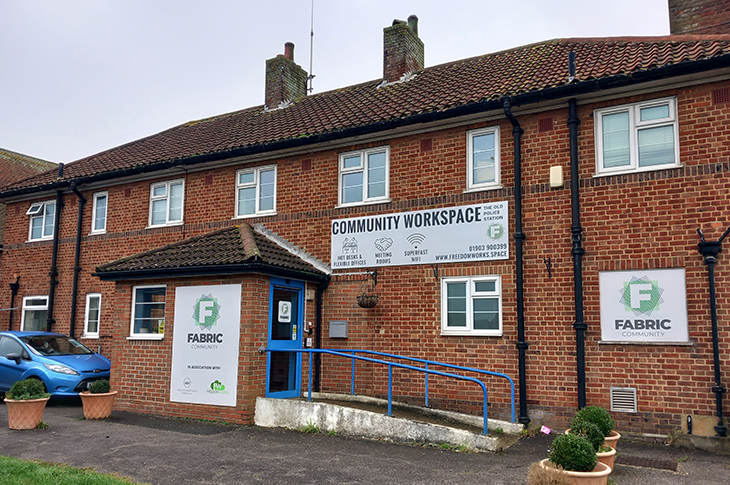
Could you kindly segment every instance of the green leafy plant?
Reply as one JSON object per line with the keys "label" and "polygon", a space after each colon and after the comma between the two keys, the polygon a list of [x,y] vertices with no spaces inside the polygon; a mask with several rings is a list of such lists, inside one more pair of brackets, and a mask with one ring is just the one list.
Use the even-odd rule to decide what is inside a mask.
{"label": "green leafy plant", "polygon": [[584,420],[574,420],[574,426],[570,428],[570,433],[586,438],[591,444],[597,453],[603,444],[605,437],[603,433],[595,423]]}
{"label": "green leafy plant", "polygon": [[328,434],[330,436],[336,436],[336,431],[334,430],[330,430]]}
{"label": "green leafy plant", "polygon": [[494,429],[491,431],[495,434],[504,434],[504,430],[500,427],[498,427]]}
{"label": "green leafy plant", "polygon": [[320,432],[320,429],[311,421],[301,428],[300,429],[301,432],[309,434],[316,434]]}
{"label": "green leafy plant", "polygon": [[42,421],[37,425],[37,429],[47,429],[51,426],[46,423]]}
{"label": "green leafy plant", "polygon": [[580,421],[588,421],[595,424],[605,436],[609,436],[611,432],[615,427],[615,423],[608,412],[604,408],[596,406],[587,406],[577,412],[571,424],[571,428],[575,427],[576,423]]}
{"label": "green leafy plant", "polygon": [[40,399],[50,397],[50,394],[46,392],[43,382],[38,379],[29,378],[27,379],[15,382],[11,388],[6,394],[5,398],[8,400],[27,400]]}
{"label": "green leafy plant", "polygon": [[93,382],[89,388],[90,393],[94,394],[109,393],[111,389],[109,381],[106,379],[100,379]]}
{"label": "green leafy plant", "polygon": [[564,434],[557,437],[552,443],[549,458],[551,462],[561,467],[565,470],[583,472],[591,471],[595,468],[597,461],[596,453],[593,446],[587,438],[573,434]]}

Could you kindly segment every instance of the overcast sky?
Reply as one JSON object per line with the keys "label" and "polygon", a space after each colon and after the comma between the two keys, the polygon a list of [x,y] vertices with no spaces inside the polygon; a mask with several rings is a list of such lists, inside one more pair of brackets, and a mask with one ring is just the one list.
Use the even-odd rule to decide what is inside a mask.
{"label": "overcast sky", "polygon": [[[263,104],[266,60],[282,53],[284,42],[295,42],[295,61],[309,72],[312,0],[0,0],[0,147],[55,162],[69,162],[147,136],[185,122]],[[314,93],[382,78],[382,28],[415,13],[419,18],[419,35],[425,44],[425,63],[430,66],[554,38],[669,35],[667,0],[519,0],[314,0]]]}

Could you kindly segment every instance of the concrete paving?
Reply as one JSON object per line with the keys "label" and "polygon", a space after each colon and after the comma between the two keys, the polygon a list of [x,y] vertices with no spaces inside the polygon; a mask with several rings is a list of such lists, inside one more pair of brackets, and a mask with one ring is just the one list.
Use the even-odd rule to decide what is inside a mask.
{"label": "concrete paving", "polygon": [[[103,421],[84,421],[80,403],[66,403],[48,405],[43,419],[50,427],[44,430],[14,431],[3,425],[0,429],[0,455],[60,463],[128,476],[139,482],[158,485],[199,484],[253,484],[257,483],[306,484],[525,484],[529,464],[546,457],[553,436],[540,435],[522,440],[501,453],[462,453],[431,447],[413,446],[321,434],[306,434],[296,431],[215,424],[191,420],[173,419],[115,411],[110,419]],[[618,484],[730,484],[730,457],[699,451],[679,449],[664,445],[622,440],[618,444],[619,455],[612,478]],[[650,457],[657,463],[678,463],[678,472],[621,464],[621,460],[639,461]],[[7,423],[7,410],[0,404],[0,423]]]}

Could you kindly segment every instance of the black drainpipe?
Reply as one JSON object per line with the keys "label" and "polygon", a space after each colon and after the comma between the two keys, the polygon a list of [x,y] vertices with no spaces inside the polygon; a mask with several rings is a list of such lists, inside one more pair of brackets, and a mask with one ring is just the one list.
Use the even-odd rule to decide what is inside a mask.
{"label": "black drainpipe", "polygon": [[[54,220],[54,228],[52,258],[51,267],[49,273],[50,280],[49,289],[47,317],[47,331],[51,332],[55,320],[53,317],[55,289],[58,282],[56,278],[58,277],[57,261],[60,227],[60,216],[62,205],[62,199],[63,195],[61,190],[57,190],[56,197]],[[63,177],[63,163],[59,163],[58,174],[59,179]]]}
{"label": "black drainpipe", "polygon": [[71,182],[71,189],[78,198],[79,204],[75,248],[74,270],[72,292],[71,306],[69,335],[74,338],[78,285],[78,279],[81,268],[79,264],[80,258],[80,249],[83,211],[86,200],[77,188],[76,182]]}
{"label": "black drainpipe", "polygon": [[582,258],[585,251],[582,247],[582,229],[580,221],[579,188],[578,137],[578,127],[580,120],[577,115],[577,104],[576,99],[569,99],[569,116],[568,120],[571,170],[571,196],[572,218],[571,234],[574,271],[575,321],[573,325],[576,333],[577,384],[578,390],[578,408],[581,409],[586,406],[585,357],[584,335],[588,325],[584,322],[583,293],[582,268]]}
{"label": "black drainpipe", "polygon": [[13,310],[15,303],[15,298],[17,295],[20,287],[19,283],[20,275],[18,275],[15,282],[10,284],[11,294],[11,298],[9,314],[9,320],[8,331],[12,331],[13,314]]}
{"label": "black drainpipe", "polygon": [[509,98],[504,98],[502,102],[504,113],[513,126],[514,150],[514,187],[515,209],[515,230],[514,237],[516,245],[516,271],[518,340],[516,346],[518,350],[519,372],[519,423],[526,425],[531,421],[527,414],[526,389],[526,371],[525,356],[528,345],[525,340],[524,321],[524,297],[523,274],[523,243],[525,236],[522,231],[522,199],[521,192],[522,188],[521,177],[521,137],[524,132],[515,116],[511,113],[511,102]]}
{"label": "black drainpipe", "polygon": [[716,392],[716,404],[718,423],[714,428],[718,437],[725,437],[727,434],[727,428],[723,422],[723,394],[728,390],[721,383],[721,376],[719,350],[719,342],[717,316],[716,293],[714,271],[714,265],[717,261],[717,256],[721,250],[721,244],[723,240],[730,232],[730,226],[723,234],[718,241],[705,241],[704,236],[701,229],[697,229],[702,241],[698,245],[698,251],[705,257],[704,261],[708,267],[710,296],[714,363],[715,384],[712,388],[712,392]]}

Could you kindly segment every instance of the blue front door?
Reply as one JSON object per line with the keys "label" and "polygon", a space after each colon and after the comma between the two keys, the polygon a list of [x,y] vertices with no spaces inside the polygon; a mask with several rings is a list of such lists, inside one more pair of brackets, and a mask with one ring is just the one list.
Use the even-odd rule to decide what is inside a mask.
{"label": "blue front door", "polygon": [[271,397],[284,398],[301,396],[301,367],[302,357],[300,352],[287,352],[287,350],[302,350],[303,297],[304,283],[287,279],[271,278],[270,287],[270,301],[268,347],[271,351],[267,353],[267,373],[266,396]]}

